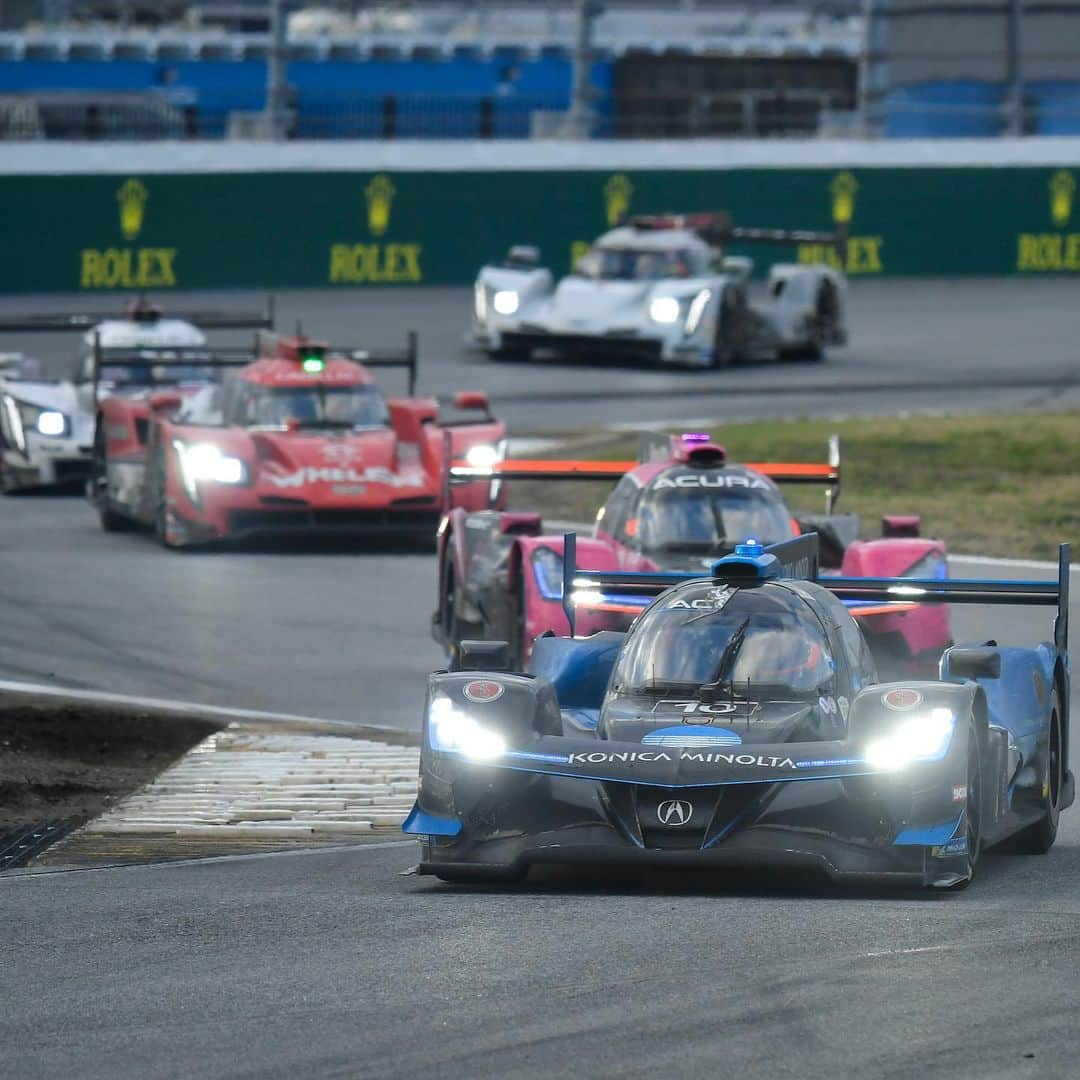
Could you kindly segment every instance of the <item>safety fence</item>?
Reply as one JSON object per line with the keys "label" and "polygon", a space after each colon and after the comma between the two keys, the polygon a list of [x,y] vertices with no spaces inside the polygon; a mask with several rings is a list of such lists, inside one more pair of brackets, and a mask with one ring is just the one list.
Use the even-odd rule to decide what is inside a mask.
{"label": "safety fence", "polygon": [[[821,229],[843,224],[849,232],[843,266],[852,275],[967,275],[1080,271],[1079,155],[1027,167],[844,167],[628,168],[558,169],[554,143],[550,168],[500,167],[494,158],[486,168],[446,169],[329,170],[317,154],[310,170],[138,173],[0,174],[0,192],[9,257],[0,264],[0,291],[320,286],[461,285],[472,281],[481,263],[501,258],[511,244],[536,244],[555,274],[565,274],[590,241],[628,213],[725,209],[740,225]],[[808,243],[775,256],[798,261],[839,260],[833,248]]]}

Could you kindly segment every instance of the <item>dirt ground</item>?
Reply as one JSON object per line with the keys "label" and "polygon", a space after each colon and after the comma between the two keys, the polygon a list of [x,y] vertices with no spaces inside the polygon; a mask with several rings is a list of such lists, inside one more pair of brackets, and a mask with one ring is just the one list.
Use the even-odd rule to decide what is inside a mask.
{"label": "dirt ground", "polygon": [[41,705],[0,705],[0,831],[41,823],[64,821],[77,825],[97,815],[126,794],[142,786],[192,746],[217,729],[217,725],[190,719],[167,719],[134,711],[120,714],[116,709],[57,704]]}

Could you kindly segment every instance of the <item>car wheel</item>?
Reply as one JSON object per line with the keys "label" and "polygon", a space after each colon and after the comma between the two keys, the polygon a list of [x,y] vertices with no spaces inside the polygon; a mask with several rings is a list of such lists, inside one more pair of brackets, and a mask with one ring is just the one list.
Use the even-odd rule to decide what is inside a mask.
{"label": "car wheel", "polygon": [[731,366],[738,359],[738,344],[735,339],[738,310],[738,299],[733,289],[727,287],[722,294],[717,314],[715,334],[710,367],[715,368]]}
{"label": "car wheel", "polygon": [[1046,854],[1055,842],[1058,830],[1061,792],[1064,780],[1064,765],[1061,714],[1057,691],[1051,693],[1050,710],[1050,725],[1042,800],[1043,813],[1040,819],[1017,834],[1009,845],[1010,850],[1024,854]]}
{"label": "car wheel", "polygon": [[107,454],[100,436],[95,445],[90,483],[92,495],[103,531],[110,533],[131,532],[135,525],[130,519],[114,510],[109,504],[107,482]]}
{"label": "car wheel", "polygon": [[969,720],[967,747],[967,795],[965,807],[965,816],[968,844],[969,881],[974,878],[976,867],[981,854],[983,843],[983,827],[982,746],[978,728],[973,718]]}
{"label": "car wheel", "polygon": [[461,885],[509,884],[522,881],[527,875],[527,869],[512,867],[475,869],[441,867],[433,872],[438,879],[448,884]]}
{"label": "car wheel", "polygon": [[493,360],[504,363],[516,363],[525,362],[530,359],[530,351],[517,348],[500,348],[490,352],[489,357]]}
{"label": "car wheel", "polygon": [[455,546],[451,540],[446,549],[446,579],[444,585],[444,597],[441,609],[442,631],[448,654],[452,662],[456,663],[461,641],[482,638],[484,634],[482,626],[461,618],[458,613]]}

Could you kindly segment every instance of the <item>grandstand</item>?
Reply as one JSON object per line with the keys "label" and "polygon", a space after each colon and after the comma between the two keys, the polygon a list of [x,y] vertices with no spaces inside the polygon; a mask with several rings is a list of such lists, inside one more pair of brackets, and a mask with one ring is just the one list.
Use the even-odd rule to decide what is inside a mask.
{"label": "grandstand", "polygon": [[[1080,134],[1080,0],[1058,0],[1025,12],[1022,36],[1010,20],[1019,0],[970,0],[959,7],[944,0],[781,0],[768,3],[725,0],[608,0],[592,22],[587,133],[594,137],[741,137],[830,134],[991,136],[1002,133]],[[571,100],[578,15],[575,0],[487,0],[470,3],[427,0],[409,3],[289,5],[282,134],[292,138],[528,138],[560,133]],[[264,135],[270,50],[269,0],[206,0],[191,4],[159,0],[6,0],[0,43],[0,138],[232,138]]]}

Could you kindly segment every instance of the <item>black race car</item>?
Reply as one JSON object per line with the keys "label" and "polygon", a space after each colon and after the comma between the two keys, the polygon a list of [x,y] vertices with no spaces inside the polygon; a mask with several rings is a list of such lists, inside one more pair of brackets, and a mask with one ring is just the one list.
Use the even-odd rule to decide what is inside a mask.
{"label": "black race car", "polygon": [[[430,678],[423,732],[418,801],[403,830],[422,839],[421,871],[451,881],[516,878],[538,863],[641,863],[698,866],[775,865],[819,868],[831,876],[943,887],[968,883],[983,849],[1009,839],[1011,849],[1044,853],[1055,841],[1059,812],[1073,802],[1074,781],[1068,767],[1068,547],[1063,544],[1057,583],[817,577],[817,536],[806,536],[767,549],[749,542],[715,564],[711,576],[575,572],[573,535],[569,535],[564,580],[568,616],[578,601],[633,606],[643,594],[655,597],[625,634],[607,630],[585,638],[543,636],[535,644],[529,672],[506,671],[504,643],[463,642],[455,669]],[[1056,604],[1055,641],[1032,648],[1001,648],[993,642],[947,650],[938,681],[879,682],[865,638],[841,599],[908,602]]]}

